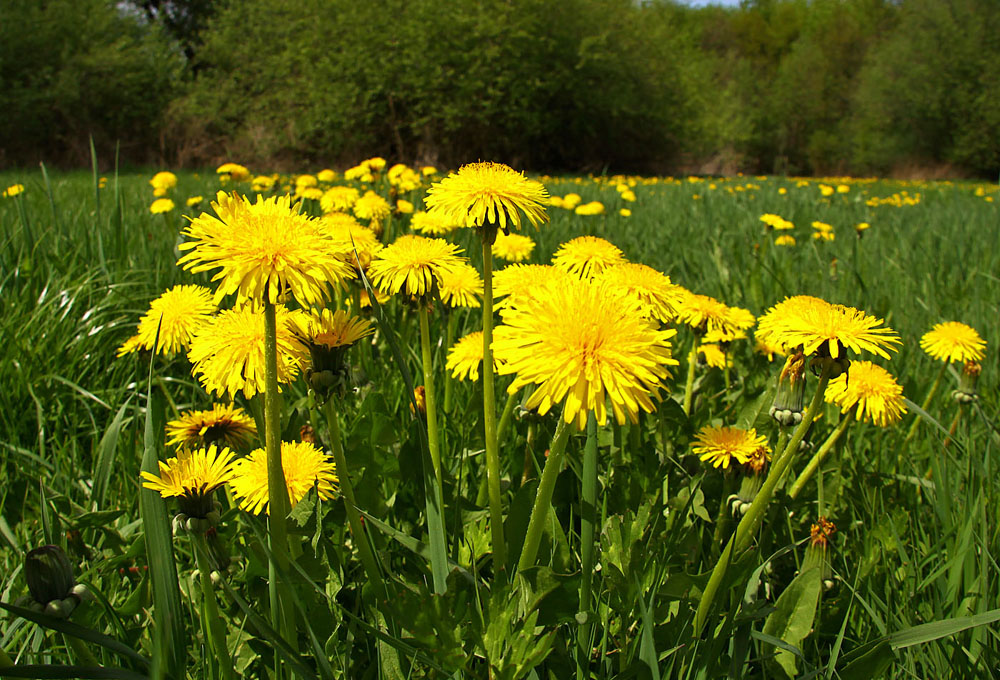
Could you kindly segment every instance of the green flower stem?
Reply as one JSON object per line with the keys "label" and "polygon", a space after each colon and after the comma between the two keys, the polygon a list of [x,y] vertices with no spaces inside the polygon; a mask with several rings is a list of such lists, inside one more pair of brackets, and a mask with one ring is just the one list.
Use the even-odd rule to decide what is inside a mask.
{"label": "green flower stem", "polygon": [[592,617],[591,612],[593,567],[595,554],[594,543],[595,526],[598,520],[596,503],[597,497],[598,450],[596,418],[590,412],[587,423],[587,437],[583,458],[583,471],[581,495],[582,500],[580,544],[581,556],[581,581],[579,595],[579,611],[588,616],[578,629],[577,679],[582,680],[588,676],[591,648]]}
{"label": "green flower stem", "polygon": [[227,680],[235,680],[234,664],[228,649],[226,631],[218,607],[217,601],[211,580],[211,569],[208,558],[209,550],[204,534],[195,531],[191,534],[204,602],[205,619],[202,623],[207,637],[214,652],[223,677]]}
{"label": "green flower stem", "polygon": [[437,415],[429,325],[429,317],[426,305],[421,304],[418,315],[420,328],[422,361],[425,397],[428,444],[439,492],[443,487],[443,477],[440,448],[440,443],[437,419]]}
{"label": "green flower stem", "polygon": [[[483,333],[484,347],[482,372],[483,376],[484,422],[490,520],[492,541],[493,563],[501,569],[506,563],[506,547],[503,524],[500,483],[500,466],[498,448],[493,357],[491,348],[493,332],[492,252],[492,247],[484,229],[482,238],[484,291],[483,300]],[[495,568],[495,573],[499,572],[499,568]]]}
{"label": "green flower stem", "polygon": [[700,636],[710,613],[718,590],[722,583],[733,555],[743,552],[749,545],[752,538],[762,521],[766,510],[778,484],[782,481],[795,457],[798,447],[823,403],[823,395],[830,376],[830,361],[826,361],[817,388],[809,407],[803,417],[802,421],[794,431],[780,456],[776,454],[769,474],[760,490],[752,502],[715,566],[700,600],[694,621],[694,631],[696,636]]}
{"label": "green flower stem", "polygon": [[688,357],[688,370],[684,393],[683,410],[686,415],[690,415],[693,399],[693,390],[697,360],[697,339]]}
{"label": "green flower stem", "polygon": [[[448,311],[448,319],[446,329],[445,350],[447,351],[453,346],[458,316],[456,310],[452,309]],[[444,378],[445,381],[443,407],[443,413],[447,415],[451,413],[451,407],[454,379],[446,370]]]}
{"label": "green flower stem", "polygon": [[845,430],[850,421],[850,414],[845,414],[838,425],[830,434],[813,456],[807,465],[802,471],[791,487],[789,493],[790,498],[794,499],[798,497],[805,485],[815,473],[823,461]]}
{"label": "green flower stem", "polygon": [[[943,362],[939,371],[921,406],[922,410],[927,411],[935,394],[941,383],[948,366],[948,362]],[[914,437],[921,421],[921,414],[915,414],[913,422],[904,441],[904,446],[910,442]],[[903,455],[901,451],[900,457]]]}
{"label": "green flower stem", "polygon": [[545,462],[537,491],[517,568],[518,572],[535,566],[538,551],[544,526],[551,510],[551,500],[557,478],[562,466],[563,457],[571,428],[566,424],[564,415],[560,415],[548,456]]}
{"label": "green flower stem", "polygon": [[338,416],[331,397],[325,405],[325,413],[330,433],[330,442],[333,453],[340,488],[343,498],[350,528],[370,585],[380,598],[388,599],[388,593],[369,537],[362,523],[354,493],[343,448]]}
{"label": "green flower stem", "polygon": [[[290,505],[282,463],[280,443],[280,405],[278,392],[276,315],[274,303],[264,301],[265,329],[265,440],[267,459],[268,489],[268,531],[270,547],[269,572],[269,595],[272,625],[279,630],[289,643],[294,645],[297,638],[293,611],[288,594],[288,585],[279,574],[288,574],[288,550],[287,517]],[[279,657],[275,654],[276,678],[283,677]]]}

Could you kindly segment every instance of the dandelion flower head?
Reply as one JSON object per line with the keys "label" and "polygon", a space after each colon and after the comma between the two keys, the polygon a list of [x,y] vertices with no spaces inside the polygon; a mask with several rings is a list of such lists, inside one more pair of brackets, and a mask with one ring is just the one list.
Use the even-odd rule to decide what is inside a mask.
{"label": "dandelion flower head", "polygon": [[442,239],[424,237],[413,235],[404,235],[379,252],[377,257],[373,260],[369,269],[373,284],[386,294],[395,294],[401,292],[410,296],[419,297],[431,292],[444,273],[465,263],[465,259],[458,254],[462,251],[457,246]]}
{"label": "dandelion flower head", "polygon": [[289,196],[264,198],[259,195],[254,205],[245,197],[219,192],[214,208],[219,218],[204,213],[189,224],[184,233],[190,240],[179,245],[180,250],[188,251],[177,263],[194,272],[219,270],[212,279],[219,282],[215,297],[217,303],[228,294],[236,293],[238,305],[245,301],[278,303],[287,291],[303,306],[319,303],[327,297],[328,287],[354,275],[347,262],[347,253],[340,249],[319,228],[317,221],[292,210]]}
{"label": "dandelion flower head", "polygon": [[[249,399],[265,389],[265,322],[263,308],[246,304],[238,308],[222,311],[199,328],[192,340],[188,356],[193,365],[193,372],[208,392],[233,396],[241,392]],[[297,375],[306,349],[293,331],[305,324],[300,311],[289,311],[281,305],[275,307],[279,383],[291,383]]]}
{"label": "dandelion flower head", "polygon": [[824,397],[827,402],[835,404],[841,408],[842,413],[847,413],[856,405],[856,419],[871,422],[881,427],[885,427],[899,421],[906,410],[901,387],[890,373],[883,368],[868,361],[852,361],[847,372],[833,379],[828,383]]}
{"label": "dandelion flower head", "polygon": [[174,286],[151,302],[148,310],[140,320],[137,334],[125,342],[117,351],[118,356],[141,349],[152,350],[155,342],[156,354],[173,354],[188,348],[197,329],[209,320],[216,309],[210,290],[202,286],[188,284]]}
{"label": "dandelion flower head", "polygon": [[447,216],[443,214],[435,212],[418,211],[412,215],[410,225],[412,229],[421,233],[433,236],[447,234],[458,228],[457,224],[449,220]]}
{"label": "dandelion flower head", "polygon": [[857,352],[867,351],[888,359],[888,350],[894,351],[900,340],[892,329],[882,326],[883,321],[855,308],[832,304],[821,299],[809,296],[793,296],[777,304],[761,317],[758,324],[757,337],[767,342],[779,345],[787,351],[801,346],[804,354],[827,356],[837,359],[847,349]]}
{"label": "dandelion flower head", "polygon": [[507,392],[513,393],[529,383],[537,386],[524,406],[545,414],[555,405],[564,403],[564,419],[582,429],[591,410],[600,425],[607,421],[607,401],[617,422],[637,421],[639,411],[652,412],[664,380],[670,376],[667,367],[679,363],[672,358],[670,338],[677,333],[673,329],[659,330],[656,324],[642,317],[638,302],[625,291],[583,279],[571,278],[550,282],[544,289],[501,311],[503,323],[495,329],[492,347],[499,364],[499,373],[516,375]]}
{"label": "dandelion flower head", "polygon": [[249,442],[257,433],[254,421],[241,408],[228,404],[215,404],[211,410],[195,410],[183,412],[179,418],[166,424],[167,444],[184,448],[203,447],[218,443],[236,449]]}
{"label": "dandelion flower head", "polygon": [[360,219],[368,220],[372,222],[380,222],[386,219],[391,213],[391,208],[387,200],[373,191],[368,191],[356,201],[353,206],[354,214]]}
{"label": "dandelion flower head", "polygon": [[541,183],[530,179],[506,165],[490,162],[480,162],[465,165],[428,189],[425,201],[429,211],[445,215],[449,221],[471,228],[495,225],[507,232],[512,227],[520,230],[522,223],[522,213],[535,228],[549,219],[545,207],[549,195]]}
{"label": "dandelion flower head", "polygon": [[497,238],[492,247],[492,253],[494,257],[511,262],[522,262],[529,259],[536,245],[533,239],[526,235],[514,233],[508,235],[503,232],[498,232]]}
{"label": "dandelion flower head", "polygon": [[370,320],[352,316],[342,310],[323,309],[319,312],[306,315],[298,318],[299,322],[305,321],[302,331],[305,341],[309,344],[322,346],[329,349],[353,345],[359,340],[372,334],[374,329]]}
{"label": "dandelion flower head", "polygon": [[463,263],[442,272],[439,281],[439,292],[442,302],[451,307],[479,308],[481,299],[484,293],[484,283],[478,271],[468,264]]}
{"label": "dandelion flower head", "polygon": [[621,250],[607,240],[597,237],[584,235],[570,240],[562,244],[552,257],[552,264],[582,278],[590,278],[598,274],[607,268],[623,264],[627,262]]}
{"label": "dandelion flower head", "polygon": [[211,496],[216,489],[231,481],[233,476],[235,454],[228,448],[219,449],[214,444],[204,448],[181,451],[178,456],[159,462],[159,475],[142,471],[143,487],[155,491],[165,498],[178,497],[181,502],[181,511],[193,516],[204,517],[212,508]]}
{"label": "dandelion flower head", "polygon": [[716,468],[720,467],[727,469],[733,461],[740,464],[745,464],[758,455],[762,448],[767,456],[771,451],[764,436],[758,436],[754,428],[748,430],[732,427],[721,427],[705,426],[699,432],[693,445],[693,452],[698,455],[702,461],[708,461]]}
{"label": "dandelion flower head", "polygon": [[[307,442],[281,442],[281,460],[291,508],[295,506],[315,485],[318,489],[319,497],[324,500],[333,498],[338,480],[333,461],[315,445]],[[269,511],[269,490],[267,468],[267,457],[265,449],[258,448],[236,463],[230,485],[242,508],[254,515]]]}
{"label": "dandelion flower head", "polygon": [[480,369],[484,354],[483,331],[476,331],[468,334],[459,339],[448,351],[446,369],[451,372],[453,377],[459,380],[465,380],[478,381]]}
{"label": "dandelion flower head", "polygon": [[984,358],[986,343],[975,329],[960,322],[950,321],[937,324],[929,331],[922,336],[920,343],[922,349],[929,355],[938,361],[957,362],[980,361]]}
{"label": "dandelion flower head", "polygon": [[564,281],[574,278],[572,274],[550,265],[530,264],[512,264],[493,273],[493,294],[494,300],[501,299],[494,307],[501,309],[515,305],[544,292],[544,286],[551,282]]}

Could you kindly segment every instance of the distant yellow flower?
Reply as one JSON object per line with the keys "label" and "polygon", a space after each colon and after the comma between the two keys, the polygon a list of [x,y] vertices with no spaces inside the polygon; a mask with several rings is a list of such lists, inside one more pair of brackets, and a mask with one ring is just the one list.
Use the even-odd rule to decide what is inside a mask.
{"label": "distant yellow flower", "polygon": [[340,249],[320,229],[317,221],[293,210],[288,196],[264,198],[259,195],[254,205],[245,197],[219,192],[214,208],[218,218],[205,213],[193,220],[183,232],[190,240],[179,245],[180,250],[189,252],[179,259],[178,264],[194,273],[219,269],[212,279],[220,282],[214,297],[218,303],[228,294],[236,293],[237,305],[246,300],[278,303],[288,292],[303,306],[319,303],[328,297],[329,288],[354,275],[348,263],[346,250]]}
{"label": "distant yellow flower", "polygon": [[465,227],[482,227],[486,225],[495,225],[506,232],[513,228],[520,229],[522,222],[522,213],[534,227],[548,220],[545,205],[548,195],[544,186],[505,165],[491,162],[481,162],[466,165],[428,189],[425,202],[430,212],[438,212],[446,216],[447,220]]}
{"label": "distant yellow flower", "polygon": [[776,237],[774,242],[776,246],[792,246],[796,245],[796,239],[792,236],[787,234],[783,234],[777,237]]}
{"label": "distant yellow flower", "polygon": [[204,200],[201,195],[196,195],[198,196],[194,196],[187,198],[186,203],[187,207],[194,207],[200,204]]}
{"label": "distant yellow flower", "polygon": [[478,381],[480,369],[483,360],[484,350],[483,331],[475,331],[460,338],[448,351],[446,369],[452,372],[453,377],[459,380]]}
{"label": "distant yellow flower", "polygon": [[162,171],[155,174],[149,183],[154,189],[160,189],[165,191],[176,187],[177,183],[177,178],[174,173],[167,171]]}
{"label": "distant yellow flower", "polygon": [[25,188],[23,184],[13,184],[3,191],[3,197],[7,198],[10,197],[14,197],[24,192]]}
{"label": "distant yellow flower", "polygon": [[[735,314],[728,305],[712,297],[684,290],[677,306],[677,319],[698,331],[704,333],[717,332],[724,336],[730,336],[748,327],[746,315],[742,312],[750,313],[743,310]],[[751,314],[749,324],[753,325],[753,319]]]}
{"label": "distant yellow flower", "polygon": [[378,172],[385,168],[387,161],[381,157],[373,157],[362,161],[361,164],[373,172]]}
{"label": "distant yellow flower", "polygon": [[317,173],[316,177],[319,182],[327,184],[334,182],[337,178],[337,173],[330,169],[324,169]]}
{"label": "distant yellow flower", "polygon": [[362,225],[352,216],[346,213],[332,212],[321,217],[319,221],[319,228],[331,238],[337,248],[347,253],[347,262],[356,269],[359,261],[362,269],[367,269],[371,261],[384,246],[375,233],[370,229]]}
{"label": "distant yellow flower", "polygon": [[598,201],[593,201],[577,206],[574,210],[574,214],[585,216],[591,216],[603,214],[605,211],[604,205]]}
{"label": "distant yellow flower", "polygon": [[585,278],[590,278],[598,274],[606,268],[623,264],[627,262],[621,250],[611,243],[604,239],[592,236],[579,236],[562,244],[552,257],[552,264],[569,272]]}
{"label": "distant yellow flower", "polygon": [[682,299],[684,288],[672,283],[668,276],[644,264],[626,262],[606,268],[595,276],[595,280],[622,288],[637,299],[644,317],[653,318],[664,323],[671,321],[677,314],[677,309]]}
{"label": "distant yellow flower", "polygon": [[218,449],[214,444],[206,448],[181,451],[178,456],[159,462],[159,476],[142,470],[143,487],[157,492],[164,498],[179,498],[181,511],[193,517],[204,518],[213,508],[212,495],[214,491],[233,479],[235,454],[228,448]]}
{"label": "distant yellow flower", "polygon": [[151,302],[148,310],[140,320],[137,335],[127,341],[118,349],[117,356],[143,349],[152,350],[155,342],[156,354],[173,354],[188,348],[197,329],[209,321],[216,308],[211,291],[204,287],[190,284],[174,286]]}
{"label": "distant yellow flower", "polygon": [[698,455],[702,461],[708,461],[716,468],[720,467],[727,469],[734,460],[741,465],[756,457],[763,448],[766,456],[772,452],[764,436],[758,436],[754,428],[748,430],[732,427],[720,427],[704,426],[699,432],[693,445],[693,452]]}
{"label": "distant yellow flower", "polygon": [[822,197],[828,197],[834,193],[834,187],[824,184],[820,184],[819,187]]}
{"label": "distant yellow flower", "polygon": [[274,186],[275,182],[275,178],[269,176],[261,175],[253,178],[252,183],[252,190],[255,192],[262,193],[270,191]]}
{"label": "distant yellow flower", "polygon": [[826,356],[838,359],[848,348],[855,352],[868,351],[888,359],[887,350],[895,351],[894,345],[900,344],[899,338],[891,328],[880,327],[883,321],[854,308],[831,304],[822,299],[809,296],[794,296],[779,303],[766,312],[759,320],[757,337],[767,342],[779,345],[787,351],[801,346],[804,354]]}
{"label": "distant yellow flower", "polygon": [[166,426],[166,433],[169,438],[166,444],[183,448],[202,447],[220,443],[230,448],[238,448],[247,443],[257,432],[255,422],[241,408],[228,404],[215,404],[211,410],[195,410],[182,412],[179,419],[168,422]]}
{"label": "distant yellow flower", "polygon": [[455,223],[451,222],[444,214],[433,212],[418,211],[412,215],[410,225],[413,230],[432,236],[444,235],[453,231],[459,226]]}
{"label": "distant yellow flower", "polygon": [[514,305],[518,305],[544,291],[544,285],[555,280],[566,280],[574,278],[572,274],[562,269],[550,265],[530,264],[512,264],[495,272],[493,276],[493,290],[494,300],[502,298],[501,302],[495,304],[496,309],[501,309]]}
{"label": "distant yellow flower", "polygon": [[632,211],[630,209],[626,208],[621,208],[619,212],[619,214],[623,217],[629,217],[632,215]]}
{"label": "distant yellow flower", "polygon": [[381,196],[372,191],[368,191],[356,201],[353,206],[354,213],[359,219],[363,219],[375,222],[381,222],[391,214],[391,209],[387,201]]}
{"label": "distant yellow flower", "polygon": [[175,202],[168,198],[158,198],[151,204],[149,209],[152,214],[163,214],[175,210]]}
{"label": "distant yellow flower", "polygon": [[[291,508],[293,507],[315,486],[321,499],[327,500],[334,497],[338,479],[334,463],[327,455],[313,444],[305,442],[281,442],[281,460]],[[243,510],[256,515],[269,510],[269,490],[267,468],[267,455],[264,448],[258,448],[236,463],[230,485]]]}
{"label": "distant yellow flower", "polygon": [[439,283],[439,292],[442,302],[451,307],[479,308],[481,299],[484,293],[484,283],[479,273],[474,267],[464,263],[441,272]]}
{"label": "distant yellow flower", "polygon": [[986,343],[975,329],[960,322],[951,321],[937,324],[928,332],[922,336],[920,343],[922,349],[929,355],[938,361],[954,362],[983,361]]}
{"label": "distant yellow flower", "polygon": [[560,207],[562,207],[567,210],[574,210],[582,201],[582,197],[576,193],[567,193],[562,199]]}
{"label": "distant yellow flower", "polygon": [[421,171],[422,175],[426,177],[434,175],[438,173],[438,170],[433,166],[422,166]]}
{"label": "distant yellow flower", "polygon": [[822,240],[831,241],[835,240],[835,233],[832,231],[816,231],[812,233],[812,238],[816,240]]}
{"label": "distant yellow flower", "polygon": [[412,202],[402,199],[397,199],[396,206],[396,212],[403,214],[412,214],[414,211],[414,206]]}
{"label": "distant yellow flower", "polygon": [[861,236],[863,232],[869,229],[871,225],[866,222],[862,222],[855,225],[855,229],[858,235]]}
{"label": "distant yellow flower", "polygon": [[760,216],[759,220],[775,230],[789,230],[794,228],[794,224],[778,215],[769,213],[766,213]]}
{"label": "distant yellow flower", "polygon": [[529,383],[537,386],[524,406],[544,414],[558,404],[565,403],[564,419],[583,430],[589,413],[593,412],[598,423],[606,424],[608,401],[617,423],[637,422],[639,410],[652,412],[665,380],[669,377],[668,366],[677,365],[671,354],[670,338],[677,333],[673,329],[661,330],[641,316],[638,301],[623,290],[572,277],[561,281],[551,282],[538,294],[502,311],[503,324],[494,329],[493,350],[499,364],[499,373],[516,375],[507,392],[513,393]]}
{"label": "distant yellow flower", "polygon": [[241,182],[249,180],[251,176],[247,168],[236,163],[228,162],[218,167],[216,172],[220,179],[224,182],[230,181],[235,182]]}
{"label": "distant yellow flower", "polygon": [[496,242],[492,245],[492,252],[493,256],[511,262],[522,262],[530,258],[532,252],[535,247],[535,242],[529,236],[513,233],[508,235],[498,231]]}
{"label": "distant yellow flower", "polygon": [[836,188],[837,193],[844,194],[849,193],[850,189],[850,186],[845,184],[839,184]]}
{"label": "distant yellow flower", "polygon": [[833,379],[828,383],[825,393],[825,400],[840,407],[843,414],[847,413],[856,406],[855,416],[857,420],[865,420],[881,427],[885,427],[899,421],[906,411],[902,388],[891,374],[883,368],[868,361],[852,361],[847,372]]}
{"label": "distant yellow flower", "polygon": [[453,269],[465,262],[458,247],[442,239],[429,238],[413,235],[406,235],[399,238],[392,244],[381,250],[371,264],[369,270],[373,285],[379,288],[383,293],[392,294],[402,292],[406,295],[417,297],[429,293],[440,280],[443,273]]}
{"label": "distant yellow flower", "polygon": [[[208,392],[221,395],[228,393],[231,397],[242,392],[248,399],[265,390],[265,357],[264,353],[265,327],[263,309],[246,304],[238,308],[223,311],[201,326],[192,339],[188,357],[193,365],[193,372]],[[291,312],[279,304],[276,308],[278,383],[290,383],[297,377],[306,348],[293,332],[305,323],[300,311]]]}

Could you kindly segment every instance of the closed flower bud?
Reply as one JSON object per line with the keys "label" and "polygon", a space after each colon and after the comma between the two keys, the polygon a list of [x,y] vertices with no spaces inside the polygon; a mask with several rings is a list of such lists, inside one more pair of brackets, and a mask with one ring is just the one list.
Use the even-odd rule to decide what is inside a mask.
{"label": "closed flower bud", "polygon": [[64,551],[58,545],[46,545],[30,551],[25,558],[24,572],[29,590],[33,599],[43,605],[66,598],[70,593],[75,584],[73,569]]}

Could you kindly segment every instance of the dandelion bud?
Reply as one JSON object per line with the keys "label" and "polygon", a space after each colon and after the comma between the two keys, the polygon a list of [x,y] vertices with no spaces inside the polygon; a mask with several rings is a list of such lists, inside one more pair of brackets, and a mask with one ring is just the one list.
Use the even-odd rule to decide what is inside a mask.
{"label": "dandelion bud", "polygon": [[35,601],[44,605],[67,598],[76,584],[72,566],[62,548],[56,545],[46,545],[30,551],[25,558],[24,570],[29,592]]}
{"label": "dandelion bud", "polygon": [[780,375],[774,401],[769,413],[779,424],[785,427],[795,426],[801,422],[804,404],[805,382],[805,357],[801,352],[788,356]]}
{"label": "dandelion bud", "polygon": [[952,394],[954,400],[961,404],[968,404],[978,399],[977,388],[978,379],[981,373],[982,368],[980,363],[975,361],[966,361],[963,367],[959,382],[959,387]]}
{"label": "dandelion bud", "polygon": [[819,517],[816,523],[812,525],[810,533],[810,541],[802,567],[803,571],[812,567],[819,567],[821,571],[821,577],[825,582],[832,578],[832,570],[827,555],[827,551],[832,534],[836,531],[835,525],[824,517]]}
{"label": "dandelion bud", "polygon": [[[426,395],[424,385],[419,385],[414,390],[413,395],[417,410],[421,416],[426,416]],[[411,413],[413,412],[413,401],[410,405]]]}

